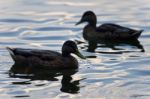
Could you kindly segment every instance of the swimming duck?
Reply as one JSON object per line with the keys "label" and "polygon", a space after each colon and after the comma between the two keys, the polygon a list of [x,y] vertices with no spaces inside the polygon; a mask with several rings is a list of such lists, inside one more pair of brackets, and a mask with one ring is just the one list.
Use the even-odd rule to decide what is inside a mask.
{"label": "swimming duck", "polygon": [[15,48],[11,48],[7,47],[7,49],[9,52],[13,60],[14,60],[16,65],[20,65],[27,66],[35,68],[53,69],[59,69],[78,68],[78,62],[71,54],[71,53],[75,54],[81,58],[85,59],[85,58],[78,50],[76,43],[70,40],[69,40],[65,42],[62,47],[62,53],[59,53],[54,51],[48,50],[32,49]]}
{"label": "swimming duck", "polygon": [[96,27],[97,21],[96,14],[95,16],[94,12],[90,11],[86,11],[83,15],[81,19],[76,25],[83,23],[83,22],[87,22],[88,24],[84,27],[83,32],[83,36],[85,40],[120,40],[118,41],[133,39],[138,39],[138,38],[141,34],[143,30],[136,30],[125,27],[118,25],[110,23],[106,23],[101,25],[98,27]]}

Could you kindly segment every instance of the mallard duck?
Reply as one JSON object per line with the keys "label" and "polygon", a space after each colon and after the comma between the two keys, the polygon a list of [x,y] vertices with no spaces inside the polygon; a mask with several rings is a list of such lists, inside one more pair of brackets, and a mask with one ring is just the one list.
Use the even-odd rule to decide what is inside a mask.
{"label": "mallard duck", "polygon": [[32,49],[15,48],[11,48],[7,47],[8,50],[10,54],[16,65],[20,65],[27,66],[35,68],[37,67],[38,68],[53,69],[57,69],[78,68],[78,62],[71,54],[71,53],[75,54],[81,58],[85,59],[85,57],[81,54],[80,53],[78,50],[76,43],[70,40],[69,40],[65,42],[62,47],[62,53],[59,53],[54,51],[48,50]]}
{"label": "mallard duck", "polygon": [[97,21],[96,14],[95,16],[94,12],[90,11],[86,11],[83,15],[81,19],[76,25],[80,24],[84,22],[88,22],[88,24],[84,27],[83,32],[83,36],[85,40],[120,40],[118,41],[125,40],[138,39],[138,38],[141,34],[143,30],[136,30],[125,27],[118,25],[110,23],[106,23],[101,25],[98,27],[96,27]]}

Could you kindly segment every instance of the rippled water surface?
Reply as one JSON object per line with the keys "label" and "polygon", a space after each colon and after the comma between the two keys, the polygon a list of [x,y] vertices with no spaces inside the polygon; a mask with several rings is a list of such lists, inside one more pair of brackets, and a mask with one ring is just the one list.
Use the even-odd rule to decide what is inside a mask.
{"label": "rippled water surface", "polygon": [[[0,72],[0,95],[1,99],[19,98],[34,99],[47,99],[54,98],[58,99],[79,98],[87,98],[110,99],[150,99],[150,49],[150,27],[150,0],[94,0],[57,0],[1,0],[0,3]],[[80,66],[78,70],[74,71],[70,70],[71,71],[63,71],[60,73],[56,73],[55,71],[47,72],[47,74],[29,75],[13,75],[8,72],[14,63],[5,47],[8,46],[12,47],[33,48],[56,50],[56,51],[61,52],[61,47],[64,41],[69,40],[67,39],[74,40],[82,41],[85,43],[78,44],[81,53],[88,57],[87,60],[78,59]],[[123,44],[115,45],[112,49],[112,47],[101,44],[98,45],[94,52],[87,52],[88,44],[82,37],[82,29],[84,25],[75,26],[75,23],[79,21],[82,13],[87,10],[93,10],[98,17],[98,24],[109,22],[116,23],[124,26],[131,27],[137,29],[144,29],[144,31],[139,39],[140,47],[133,45],[127,44]]]}

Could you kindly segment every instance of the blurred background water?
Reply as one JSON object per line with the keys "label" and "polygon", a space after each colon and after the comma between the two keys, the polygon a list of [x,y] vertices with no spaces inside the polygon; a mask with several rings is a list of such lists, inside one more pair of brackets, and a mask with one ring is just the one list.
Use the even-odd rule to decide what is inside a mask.
{"label": "blurred background water", "polygon": [[[32,99],[34,98],[39,99],[48,99],[53,98],[57,99],[78,98],[87,98],[110,99],[150,99],[150,49],[150,27],[149,29],[150,23],[150,1],[148,0],[85,0],[17,0],[1,0],[0,3],[0,72],[0,95],[1,99],[23,98]],[[84,55],[90,57],[86,60],[82,60],[78,58],[80,66],[78,71],[74,71],[69,77],[61,74],[53,74],[56,76],[41,78],[44,76],[39,76],[34,78],[32,75],[18,76],[11,76],[8,72],[14,63],[13,62],[8,52],[5,48],[7,46],[13,47],[32,48],[46,49],[55,50],[61,52],[61,47],[64,41],[69,40],[77,40],[85,42],[78,45],[79,49]],[[87,52],[87,48],[88,44],[82,37],[82,28],[86,25],[75,26],[75,23],[79,21],[83,12],[88,11],[86,10],[91,10],[95,12],[98,17],[98,24],[109,22],[116,23],[125,26],[137,29],[144,29],[144,31],[139,39],[141,45],[146,52],[141,52],[141,50],[135,46],[124,44],[115,46],[116,50],[106,46],[98,45],[99,47],[95,49],[95,53]]]}

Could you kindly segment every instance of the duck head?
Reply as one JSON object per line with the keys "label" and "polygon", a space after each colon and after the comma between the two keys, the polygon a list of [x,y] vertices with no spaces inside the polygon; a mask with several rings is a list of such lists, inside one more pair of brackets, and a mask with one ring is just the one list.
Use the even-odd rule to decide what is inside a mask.
{"label": "duck head", "polygon": [[68,56],[72,53],[83,59],[85,59],[85,57],[80,53],[76,44],[76,43],[70,40],[69,40],[65,42],[62,47],[62,54],[65,58],[66,57]]}
{"label": "duck head", "polygon": [[81,20],[77,23],[75,24],[78,25],[82,23],[87,22],[88,22],[89,25],[94,26],[96,27],[97,19],[95,14],[93,13],[95,12],[90,11],[86,11],[82,16]]}

